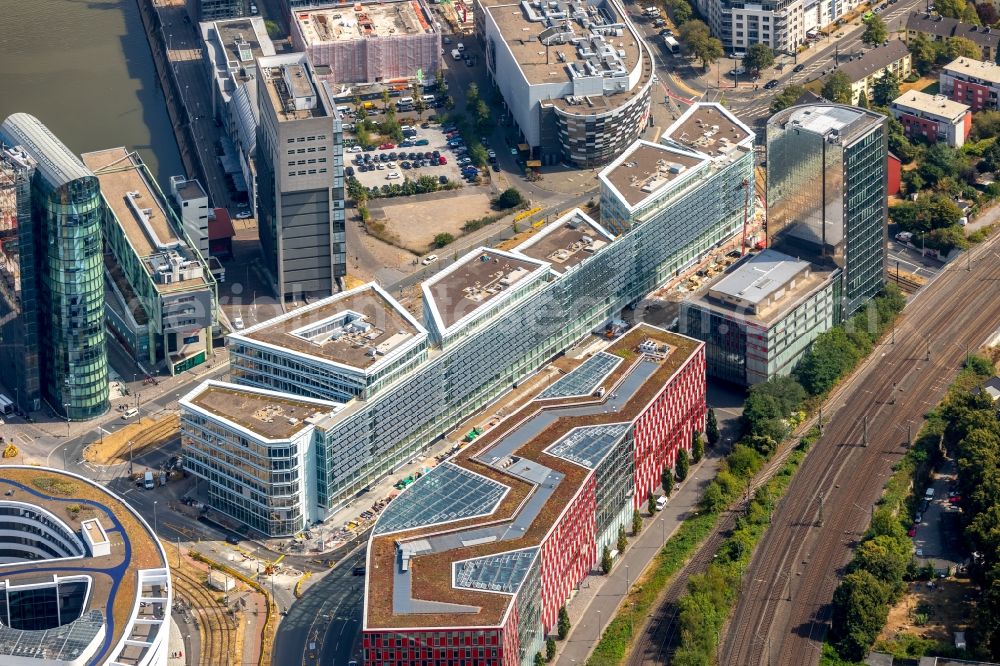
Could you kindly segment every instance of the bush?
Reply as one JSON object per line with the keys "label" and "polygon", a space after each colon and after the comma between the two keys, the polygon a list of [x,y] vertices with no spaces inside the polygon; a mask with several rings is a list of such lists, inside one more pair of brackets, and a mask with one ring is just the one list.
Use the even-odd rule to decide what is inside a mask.
{"label": "bush", "polygon": [[557,633],[559,640],[563,640],[567,637],[571,627],[569,616],[566,607],[562,606],[558,611],[557,628]]}
{"label": "bush", "polygon": [[623,554],[628,544],[627,538],[627,534],[624,526],[620,526],[618,531],[618,535],[617,539],[616,548],[619,554]]}
{"label": "bush", "polygon": [[678,450],[675,466],[675,472],[676,476],[679,481],[684,481],[686,478],[689,470],[690,464],[687,450],[682,448]]}
{"label": "bush", "polygon": [[507,210],[525,204],[526,201],[520,191],[513,187],[509,187],[491,201],[492,206],[496,209],[501,210]]}
{"label": "bush", "polygon": [[602,572],[606,575],[610,573],[613,563],[610,550],[608,546],[605,546],[602,552],[601,565]]}
{"label": "bush", "polygon": [[549,637],[546,640],[546,661],[551,662],[554,658],[556,654],[556,644],[553,638]]}
{"label": "bush", "polygon": [[[632,519],[632,533],[633,537],[638,536],[642,529],[643,524],[641,516],[638,510],[634,508]],[[655,510],[655,497],[650,493],[650,500],[651,506],[650,511],[651,515]]]}
{"label": "bush", "polygon": [[706,423],[706,435],[710,444],[713,445],[717,443],[720,436],[720,432],[716,416],[713,408],[709,408],[707,412]]}
{"label": "bush", "polygon": [[699,463],[702,459],[704,455],[704,442],[701,433],[694,431],[692,439],[692,459],[694,463]]}
{"label": "bush", "polygon": [[665,496],[669,496],[673,490],[674,482],[674,478],[672,470],[668,467],[665,466],[662,471],[661,476],[661,486],[664,492]]}
{"label": "bush", "polygon": [[433,241],[433,245],[437,248],[442,248],[454,241],[454,237],[452,234],[444,232],[446,233],[440,233],[435,236]]}

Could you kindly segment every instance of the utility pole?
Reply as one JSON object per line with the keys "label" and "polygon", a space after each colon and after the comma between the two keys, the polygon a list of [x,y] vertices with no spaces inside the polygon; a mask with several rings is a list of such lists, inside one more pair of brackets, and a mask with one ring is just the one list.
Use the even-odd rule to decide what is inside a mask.
{"label": "utility pole", "polygon": [[890,403],[894,405],[896,402],[896,395],[897,383],[893,381],[892,388],[892,393]]}
{"label": "utility pole", "polygon": [[907,445],[910,446],[912,445],[911,428],[912,425],[911,422],[907,422]]}
{"label": "utility pole", "polygon": [[863,419],[863,444],[866,448],[869,444],[868,433],[868,417],[866,414]]}
{"label": "utility pole", "polygon": [[819,409],[818,424],[819,432],[822,437],[823,431],[823,411],[822,406]]}
{"label": "utility pole", "polygon": [[819,496],[818,494],[819,508],[819,519],[818,526],[822,528],[824,523],[823,516],[824,497],[821,493]]}

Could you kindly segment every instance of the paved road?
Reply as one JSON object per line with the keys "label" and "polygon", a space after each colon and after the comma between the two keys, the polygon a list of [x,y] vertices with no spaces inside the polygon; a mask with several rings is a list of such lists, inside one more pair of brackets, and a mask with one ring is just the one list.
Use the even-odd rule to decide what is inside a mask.
{"label": "paved road", "polygon": [[903,454],[908,427],[916,434],[928,409],[938,403],[969,349],[975,349],[995,332],[1000,316],[1000,301],[994,297],[1000,276],[1000,239],[995,238],[971,251],[971,261],[949,266],[911,301],[896,328],[896,344],[886,344],[874,353],[861,372],[850,380],[850,388],[830,408],[833,418],[796,475],[746,573],[734,622],[724,637],[721,663],[754,666],[767,663],[814,664],[829,627],[831,598],[838,581],[835,574],[849,559],[854,545],[868,523],[872,504],[877,500],[893,463]]}

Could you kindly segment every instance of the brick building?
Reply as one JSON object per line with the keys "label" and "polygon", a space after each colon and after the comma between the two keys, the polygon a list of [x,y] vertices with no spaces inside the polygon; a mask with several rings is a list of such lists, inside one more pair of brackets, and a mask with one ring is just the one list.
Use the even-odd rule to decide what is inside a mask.
{"label": "brick building", "polygon": [[932,95],[919,91],[910,91],[901,95],[892,102],[890,110],[894,118],[900,121],[908,138],[912,140],[920,138],[931,143],[942,141],[955,148],[962,147],[971,128],[972,114],[968,105],[951,100],[943,95]]}
{"label": "brick building", "polygon": [[559,610],[571,593],[598,565],[605,549],[614,550],[619,529],[628,527],[634,509],[658,486],[664,463],[671,466],[680,448],[689,449],[693,432],[704,430],[706,409],[704,345],[696,340],[642,324],[604,348],[578,359],[560,358],[561,375],[519,409],[500,420],[495,404],[477,419],[486,431],[470,445],[426,473],[383,511],[369,540],[363,636],[365,663],[380,666],[421,663],[430,666],[527,666],[543,647],[545,636],[555,631]]}
{"label": "brick building", "polygon": [[954,101],[968,105],[974,112],[986,109],[997,109],[1000,90],[1000,65],[991,62],[979,61],[961,57],[944,66],[940,74],[940,87],[941,93]]}

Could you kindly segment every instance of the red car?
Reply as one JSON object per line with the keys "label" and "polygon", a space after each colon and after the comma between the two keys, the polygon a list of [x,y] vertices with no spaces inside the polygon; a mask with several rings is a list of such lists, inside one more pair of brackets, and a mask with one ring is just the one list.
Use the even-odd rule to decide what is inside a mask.
{"label": "red car", "polygon": [[912,527],[908,530],[907,535],[912,538],[916,536],[916,527]]}
{"label": "red car", "polygon": [[443,156],[439,156],[438,161],[439,161],[439,165],[443,165],[447,164],[447,160],[445,156],[441,155]]}
{"label": "red car", "polygon": [[379,149],[384,150],[390,150],[395,148],[396,146],[392,143],[387,143],[380,144]]}
{"label": "red car", "polygon": [[949,502],[953,504],[957,504],[961,502],[962,498],[958,495],[954,495],[949,498]]}

